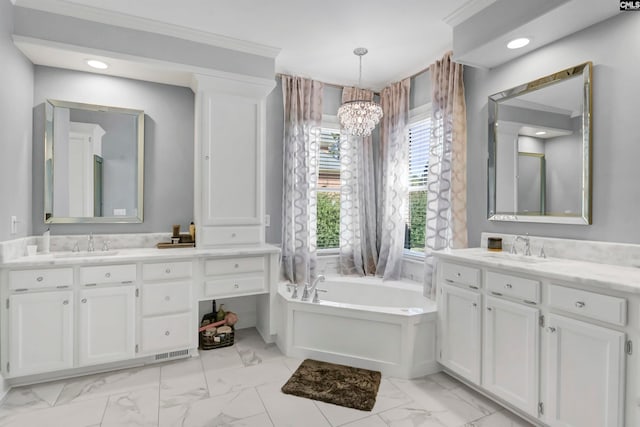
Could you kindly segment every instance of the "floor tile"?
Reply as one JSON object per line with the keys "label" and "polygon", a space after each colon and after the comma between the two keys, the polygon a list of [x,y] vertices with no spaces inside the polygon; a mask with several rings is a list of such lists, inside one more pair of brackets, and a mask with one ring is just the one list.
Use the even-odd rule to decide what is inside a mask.
{"label": "floor tile", "polygon": [[456,396],[470,404],[476,408],[485,415],[489,415],[503,409],[500,405],[494,402],[477,392],[466,386],[463,386],[448,390]]}
{"label": "floor tile", "polygon": [[316,402],[316,404],[321,411],[332,425],[335,426],[346,424],[392,408],[400,406],[411,402],[410,398],[387,379],[382,378],[375,405],[371,411],[363,411],[322,402]]}
{"label": "floor tile", "polygon": [[433,374],[426,377],[428,379],[439,384],[446,389],[452,389],[457,388],[463,386],[461,382],[449,375],[443,372],[438,372],[440,373]]}
{"label": "floor tile", "polygon": [[270,416],[266,413],[262,413],[251,417],[241,419],[230,423],[229,426],[244,427],[274,427],[274,425],[271,421]]}
{"label": "floor tile", "polygon": [[282,383],[270,383],[257,388],[258,393],[273,423],[278,427],[296,427],[304,425],[306,427],[332,427],[327,420],[316,406],[313,400],[294,396],[282,393],[281,389]]}
{"label": "floor tile", "polygon": [[275,343],[266,344],[260,335],[254,328],[238,330],[235,339],[235,346],[245,366],[252,366],[271,360],[284,357],[278,348]]}
{"label": "floor tile", "polygon": [[305,359],[289,357],[284,357],[282,360],[285,365],[292,373],[296,371],[300,365],[304,360]]}
{"label": "floor tile", "polygon": [[505,410],[505,411],[498,412],[469,423],[465,424],[465,427],[534,427],[534,425],[524,420]]}
{"label": "floor tile", "polygon": [[253,421],[245,419],[264,413],[265,409],[255,388],[247,388],[247,389],[211,398],[200,400],[183,405],[166,408],[160,407],[160,427],[176,426],[203,427],[235,425],[243,425],[242,420],[253,423]]}
{"label": "floor tile", "polygon": [[265,384],[274,383],[284,384],[291,377],[291,372],[280,359],[270,362],[238,369],[234,369],[218,371],[209,371],[205,372],[207,382],[210,396],[218,396],[242,390],[251,387],[257,387]]}
{"label": "floor tile", "polygon": [[24,411],[44,408],[48,408],[54,405],[65,385],[64,382],[59,381],[15,388],[10,390],[0,406],[0,419],[11,414]]}
{"label": "floor tile", "polygon": [[5,427],[85,427],[97,424],[100,424],[107,404],[107,396],[89,400],[76,402],[64,405],[21,413],[16,414],[5,418],[0,422],[0,426]]}
{"label": "floor tile", "polygon": [[354,422],[343,425],[342,427],[386,427],[388,426],[379,415],[375,415],[365,418],[361,419]]}
{"label": "floor tile", "polygon": [[160,407],[169,407],[181,405],[209,397],[208,389],[201,361],[199,358],[192,358],[185,360],[181,360],[162,365],[160,376]]}
{"label": "floor tile", "polygon": [[235,345],[233,346],[210,350],[199,350],[199,356],[205,371],[214,370],[218,370],[243,367],[244,365]]}
{"label": "floor tile", "polygon": [[383,412],[379,416],[384,422],[386,426],[399,427],[448,427],[439,420],[431,413],[431,412],[415,404],[411,404],[398,408],[396,408]]}
{"label": "floor tile", "polygon": [[160,366],[152,366],[154,367],[137,368],[92,375],[76,378],[68,381],[65,385],[56,402],[56,405],[61,405],[73,402],[92,399],[98,397],[127,392],[140,389],[153,387],[159,385],[160,371]]}
{"label": "floor tile", "polygon": [[158,425],[159,387],[137,390],[125,393],[110,396],[104,415],[101,427],[154,427]]}

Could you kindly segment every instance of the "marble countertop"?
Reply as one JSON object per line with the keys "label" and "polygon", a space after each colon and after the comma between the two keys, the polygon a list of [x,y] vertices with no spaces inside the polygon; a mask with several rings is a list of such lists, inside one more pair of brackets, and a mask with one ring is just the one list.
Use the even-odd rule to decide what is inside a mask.
{"label": "marble countertop", "polygon": [[629,293],[640,294],[640,268],[593,262],[558,258],[539,258],[535,256],[510,255],[504,252],[491,252],[484,248],[446,250],[434,252],[434,256],[442,259],[459,262],[471,263],[484,267],[497,267],[507,269],[514,272],[540,276],[552,280],[564,281],[586,286]]}
{"label": "marble countertop", "polygon": [[142,261],[177,260],[219,256],[246,256],[280,252],[280,248],[270,245],[231,248],[227,247],[218,249],[214,248],[205,249],[195,248],[164,249],[152,248],[137,248],[115,249],[106,252],[98,251],[88,253],[83,251],[79,253],[63,252],[39,253],[33,256],[26,256],[14,259],[0,264],[2,268],[54,266],[116,263]]}

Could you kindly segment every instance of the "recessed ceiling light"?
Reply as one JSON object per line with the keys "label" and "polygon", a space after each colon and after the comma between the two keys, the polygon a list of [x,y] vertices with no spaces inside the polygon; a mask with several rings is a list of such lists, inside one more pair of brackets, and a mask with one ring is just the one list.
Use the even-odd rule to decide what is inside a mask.
{"label": "recessed ceiling light", "polygon": [[531,39],[527,38],[517,38],[515,39],[510,41],[506,46],[510,49],[516,49],[521,48],[529,44]]}
{"label": "recessed ceiling light", "polygon": [[98,60],[94,60],[93,59],[89,60],[86,60],[86,62],[90,67],[98,69],[107,69],[109,65],[104,62]]}
{"label": "recessed ceiling light", "polygon": [[536,135],[545,135],[548,133],[545,131],[539,131],[534,134]]}

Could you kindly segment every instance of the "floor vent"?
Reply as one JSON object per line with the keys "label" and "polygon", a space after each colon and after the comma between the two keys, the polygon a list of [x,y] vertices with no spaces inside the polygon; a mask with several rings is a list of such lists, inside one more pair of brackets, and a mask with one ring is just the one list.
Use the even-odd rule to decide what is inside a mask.
{"label": "floor vent", "polygon": [[186,356],[189,354],[189,350],[178,350],[180,351],[176,351],[165,353],[157,354],[155,355],[155,359],[156,361],[161,360],[175,358],[179,357]]}

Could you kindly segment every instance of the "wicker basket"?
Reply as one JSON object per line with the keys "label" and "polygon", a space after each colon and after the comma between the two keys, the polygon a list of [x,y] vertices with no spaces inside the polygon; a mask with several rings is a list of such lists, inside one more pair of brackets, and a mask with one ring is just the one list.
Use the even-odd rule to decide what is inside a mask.
{"label": "wicker basket", "polygon": [[199,339],[200,349],[204,350],[208,350],[230,346],[234,344],[234,338],[235,332],[233,326],[231,333],[226,333],[211,335],[205,335],[204,333],[205,331],[199,333]]}

